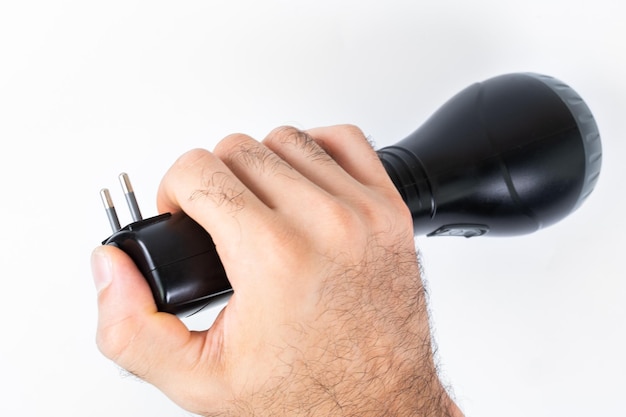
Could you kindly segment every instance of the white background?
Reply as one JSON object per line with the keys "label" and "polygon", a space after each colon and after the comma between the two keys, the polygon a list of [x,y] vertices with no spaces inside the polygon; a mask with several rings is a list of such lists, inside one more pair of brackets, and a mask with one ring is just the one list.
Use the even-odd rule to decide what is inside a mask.
{"label": "white background", "polygon": [[150,385],[126,376],[99,354],[94,342],[96,311],[89,262],[90,250],[110,233],[98,194],[100,187],[111,187],[125,223],[128,219],[116,178],[120,172],[129,171],[145,215],[156,214],[154,198],[160,178],[178,155],[193,147],[212,148],[221,137],[238,130],[262,139],[275,125],[291,124],[303,128],[340,123],[356,123],[382,147],[396,142],[417,127],[444,101],[469,84],[506,72],[533,71],[553,75],[571,85],[584,97],[595,115],[603,137],[604,158],[602,175],[595,192],[582,208],[559,224],[531,236],[506,239],[416,239],[423,253],[442,374],[467,416],[626,416],[626,346],[625,206],[626,32],[620,0],[430,1],[102,1],[1,1],[0,8],[0,178],[2,231],[0,289],[0,415],[188,416]]}

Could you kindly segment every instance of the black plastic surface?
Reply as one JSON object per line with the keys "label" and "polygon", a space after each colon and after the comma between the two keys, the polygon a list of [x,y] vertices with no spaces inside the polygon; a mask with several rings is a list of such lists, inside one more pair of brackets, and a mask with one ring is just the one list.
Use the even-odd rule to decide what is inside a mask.
{"label": "black plastic surface", "polygon": [[387,171],[412,212],[415,234],[432,234],[436,231],[457,224],[485,224],[489,236],[510,236],[530,233],[557,222],[574,211],[591,192],[599,176],[602,152],[599,133],[591,112],[580,97],[569,87],[553,78],[535,74],[520,73],[500,76],[470,86],[448,101],[419,128],[405,139],[378,152]]}
{"label": "black plastic surface", "polygon": [[203,228],[184,213],[180,212],[173,214],[168,213],[130,224],[107,239],[102,243],[116,246],[128,254],[138,267],[148,282],[159,310],[183,316],[188,316],[200,310],[210,303],[230,294],[232,290],[210,236]]}

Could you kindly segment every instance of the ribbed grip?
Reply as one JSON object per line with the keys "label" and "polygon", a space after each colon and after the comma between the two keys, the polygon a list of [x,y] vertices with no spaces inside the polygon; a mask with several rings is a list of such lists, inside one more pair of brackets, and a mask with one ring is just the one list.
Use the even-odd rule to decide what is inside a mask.
{"label": "ribbed grip", "polygon": [[432,218],[435,214],[436,208],[431,186],[428,181],[428,177],[421,162],[417,156],[408,149],[396,146],[389,146],[377,151],[378,155],[385,169],[405,202],[410,208],[413,218]]}

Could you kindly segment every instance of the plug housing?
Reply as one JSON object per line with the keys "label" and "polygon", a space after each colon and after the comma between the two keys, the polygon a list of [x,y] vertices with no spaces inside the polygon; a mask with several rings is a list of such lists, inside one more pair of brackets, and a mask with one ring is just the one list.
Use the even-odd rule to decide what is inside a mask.
{"label": "plug housing", "polygon": [[134,221],[123,228],[115,230],[119,225],[109,192],[105,188],[100,192],[114,233],[101,243],[117,247],[126,253],[134,262],[150,286],[158,310],[182,317],[190,316],[210,305],[231,295],[232,289],[215,248],[215,244],[209,234],[197,223],[183,212],[161,214],[147,219],[141,219],[134,195],[126,174],[121,174],[120,178]]}

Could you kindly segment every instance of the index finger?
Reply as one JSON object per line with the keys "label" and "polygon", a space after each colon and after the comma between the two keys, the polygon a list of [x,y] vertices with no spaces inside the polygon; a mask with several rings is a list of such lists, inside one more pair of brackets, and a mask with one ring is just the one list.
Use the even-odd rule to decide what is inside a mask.
{"label": "index finger", "polygon": [[203,149],[195,149],[184,154],[175,162],[162,179],[158,192],[157,203],[160,212],[176,212],[182,210],[207,230],[219,247],[220,257],[235,255],[241,241],[243,230],[254,230],[266,222],[272,211],[250,191],[225,164],[222,160],[212,153]]}

